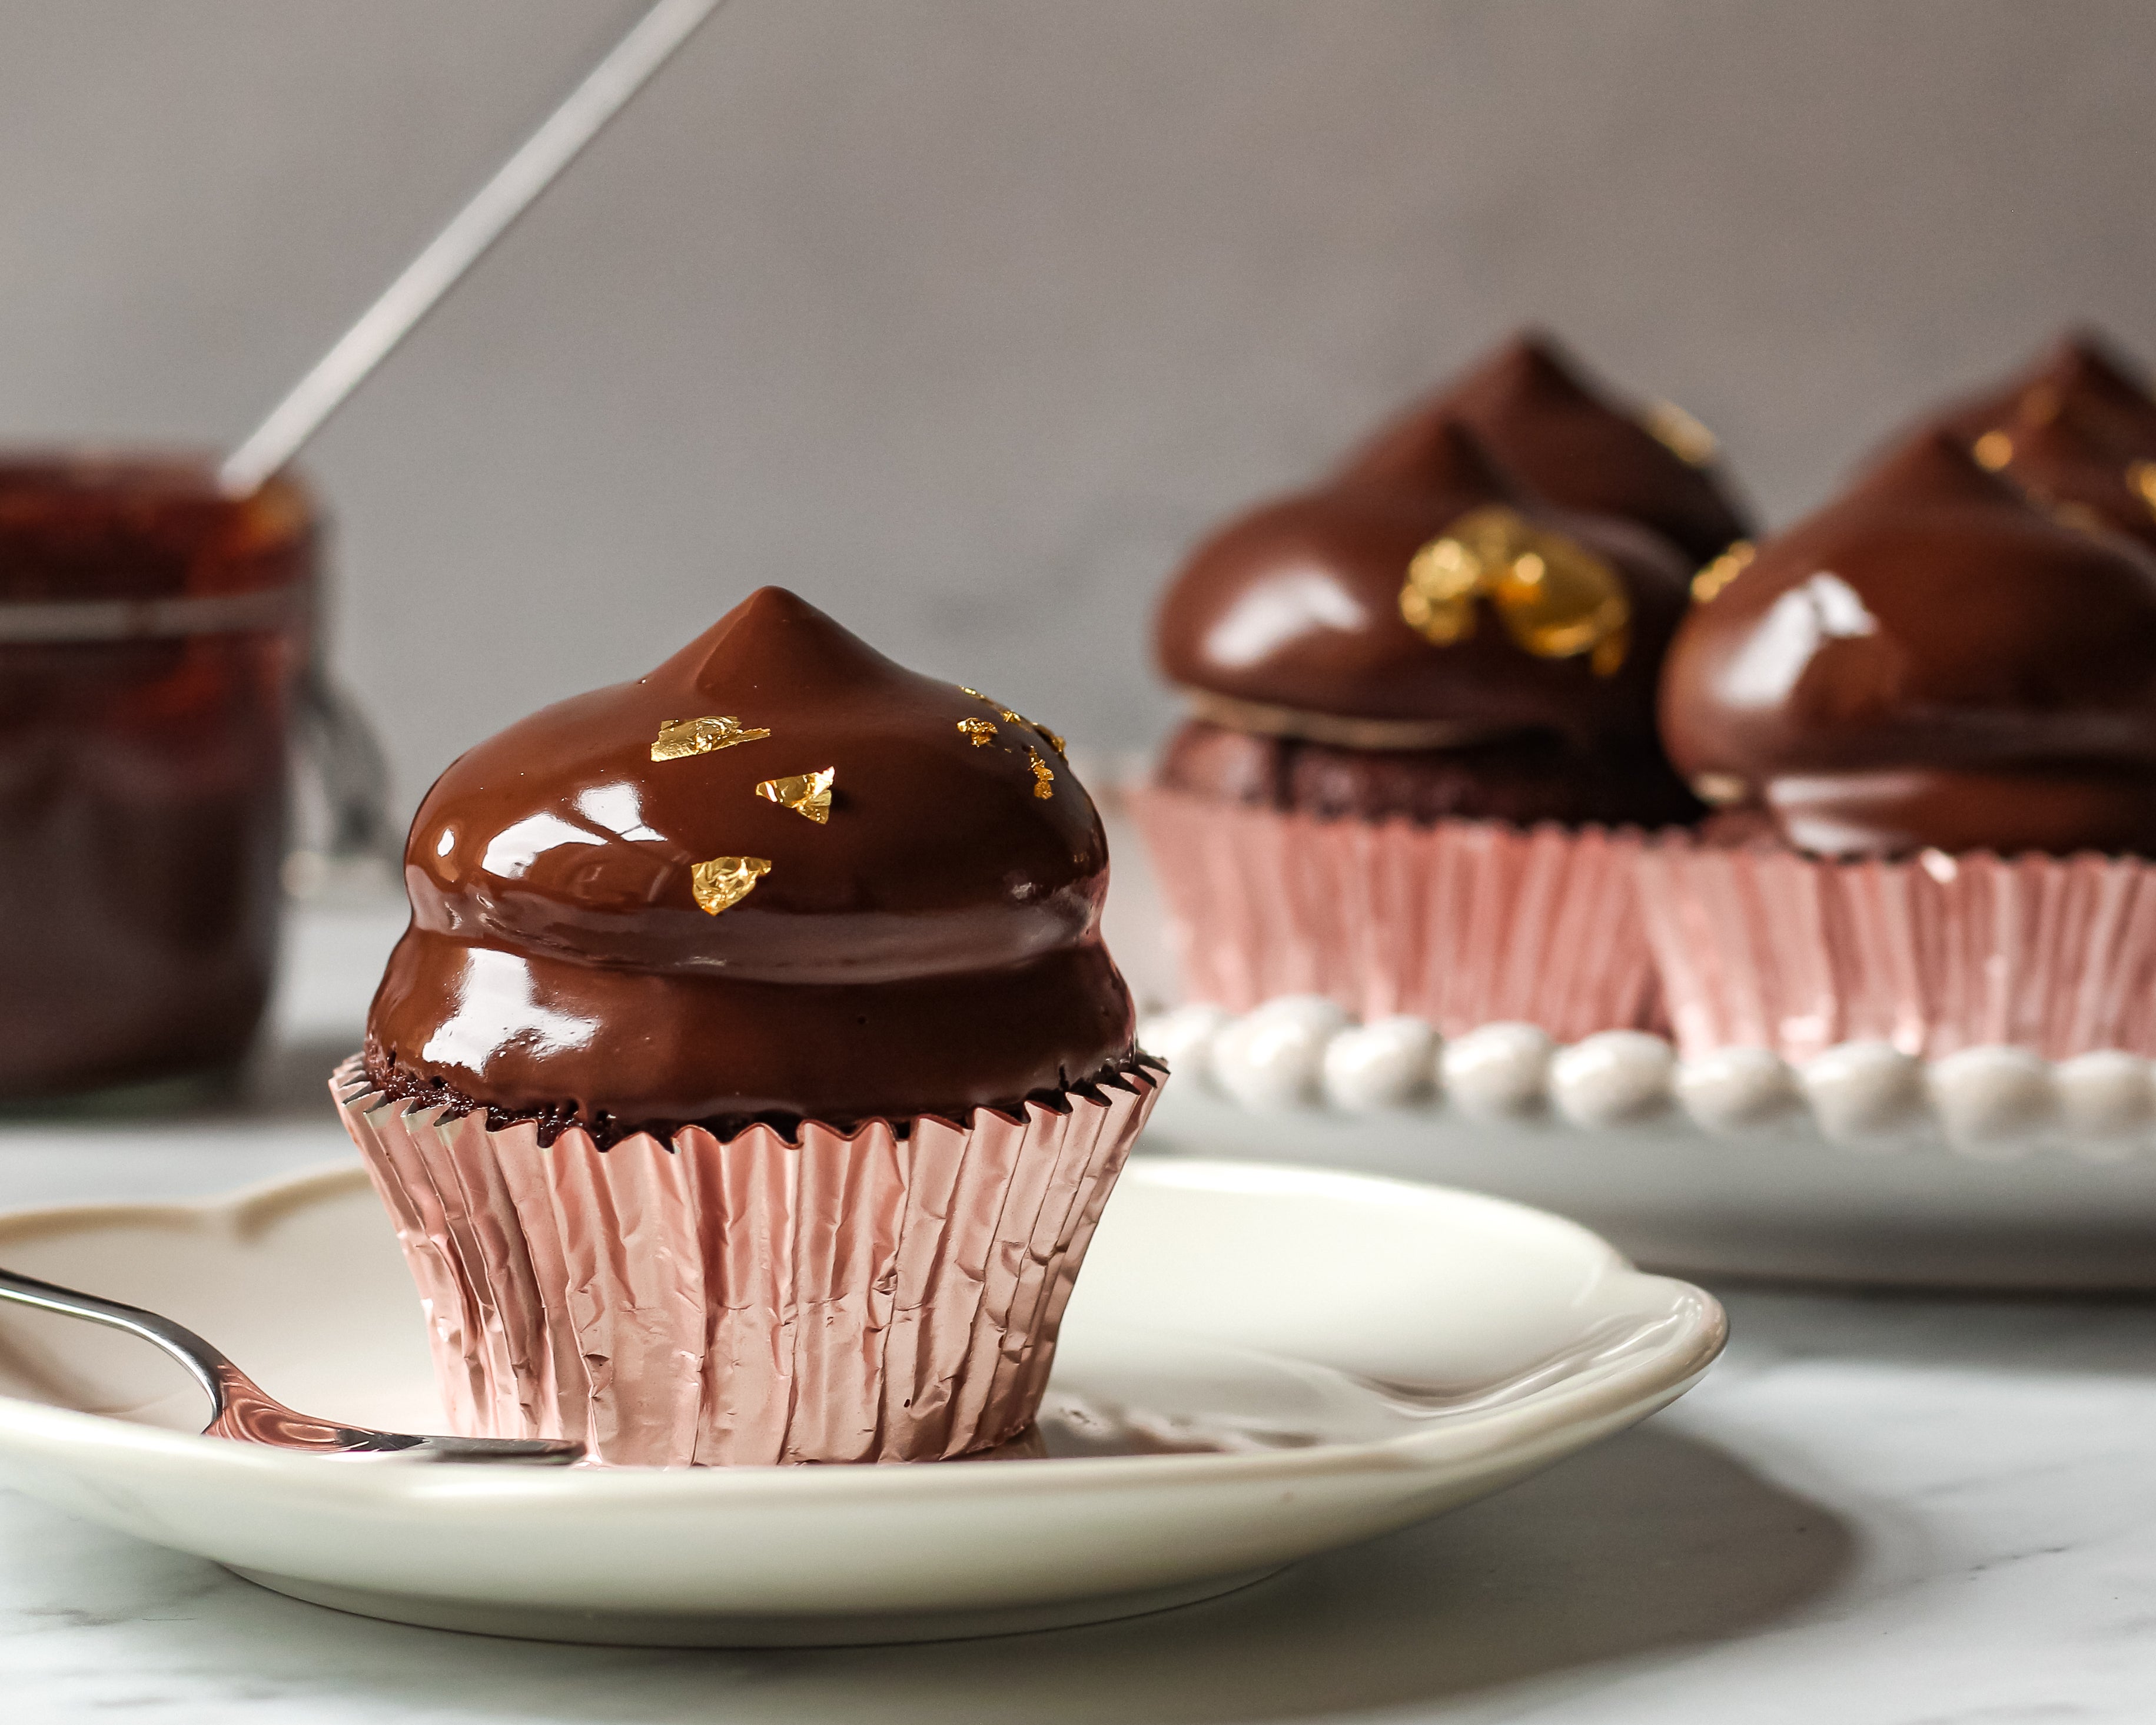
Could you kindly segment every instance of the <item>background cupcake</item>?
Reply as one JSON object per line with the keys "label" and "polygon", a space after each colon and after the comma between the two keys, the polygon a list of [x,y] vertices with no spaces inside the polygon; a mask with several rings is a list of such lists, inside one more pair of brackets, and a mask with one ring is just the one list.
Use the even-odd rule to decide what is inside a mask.
{"label": "background cupcake", "polygon": [[1155,632],[1160,667],[1188,698],[1193,716],[1167,744],[1152,788],[1134,800],[1167,896],[1186,996],[1240,1011],[1280,993],[1321,993],[1365,1018],[1414,1013],[1450,1033],[1496,1019],[1527,1019],[1562,1037],[1652,1020],[1654,979],[1633,907],[1622,824],[1683,821],[1697,812],[1656,743],[1651,715],[1659,661],[1686,605],[1690,559],[1637,522],[1555,508],[1517,484],[1463,424],[1419,421],[1385,462],[1357,465],[1318,490],[1260,506],[1231,523],[1194,552],[1163,599]]}
{"label": "background cupcake", "polygon": [[1108,859],[1099,820],[1052,734],[980,694],[907,673],[788,593],[765,588],[650,675],[545,709],[459,758],[421,805],[406,858],[413,916],[372,1004],[365,1057],[338,1073],[339,1104],[390,1208],[424,1296],[450,1417],[466,1433],[581,1436],[607,1461],[660,1464],[928,1459],[999,1443],[1029,1424],[1045,1384],[1060,1312],[1096,1220],[1160,1078],[1135,1052],[1132,1001],[1098,935]]}
{"label": "background cupcake", "polygon": [[1666,835],[1641,862],[1643,900],[1673,1023],[1687,1054],[1723,1045],[1768,1046],[1799,1060],[1842,1040],[1878,1039],[1926,1056],[1979,1044],[2017,1044],[2055,1058],[2107,1047],[2156,1053],[2156,557],[2119,534],[2065,520],[1979,463],[1952,431],[1928,431],[1888,458],[1840,500],[1767,543],[1688,618],[1669,655],[1661,701],[1671,757],[1721,814],[1698,838]]}

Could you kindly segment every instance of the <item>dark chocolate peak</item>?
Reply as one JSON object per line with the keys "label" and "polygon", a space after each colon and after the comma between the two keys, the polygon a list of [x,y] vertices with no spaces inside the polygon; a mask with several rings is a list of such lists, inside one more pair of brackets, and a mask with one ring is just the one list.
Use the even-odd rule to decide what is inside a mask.
{"label": "dark chocolate peak", "polygon": [[2071,524],[2121,532],[2156,549],[2156,461],[2122,455],[2118,445],[2102,436],[2085,411],[2070,407],[2046,413],[2025,409],[1982,436],[1972,446],[1987,465],[1994,467],[2032,499]]}
{"label": "dark chocolate peak", "polygon": [[1353,461],[1339,476],[1341,487],[1368,485],[1430,494],[1436,497],[1467,502],[1516,501],[1522,493],[1518,480],[1499,464],[1486,444],[1458,417],[1449,415],[1417,424],[1413,439],[1401,439],[1389,450],[1373,446],[1370,459]]}
{"label": "dark chocolate peak", "polygon": [[2071,525],[1983,467],[1953,435],[1930,429],[1892,452],[1836,502],[1762,545],[1752,562],[1686,620],[1670,653],[1662,692],[1662,731],[1673,762],[1712,802],[1763,810],[1791,844],[1827,854],[1897,854],[1925,847],[2016,850],[2156,850],[2156,557],[2116,536]]}
{"label": "dark chocolate peak", "polygon": [[1354,473],[1326,487],[1263,505],[1229,524],[1196,550],[1165,596],[1156,627],[1158,660],[1169,680],[1199,695],[1201,709],[1225,722],[1364,747],[1430,748],[1523,732],[1554,732],[1583,743],[1651,735],[1655,668],[1686,602],[1686,565],[1666,542],[1630,523],[1558,510],[1520,489],[1470,429],[1449,420],[1424,429],[1417,484]]}
{"label": "dark chocolate peak", "polygon": [[1838,510],[1887,510],[1930,506],[1999,508],[2018,518],[2025,512],[2025,501],[2017,489],[1979,463],[1968,445],[1943,430],[1927,429],[1916,434],[1868,470],[1834,506]]}
{"label": "dark chocolate peak", "polygon": [[766,588],[647,676],[547,707],[470,751],[445,771],[419,808],[406,856],[413,926],[393,958],[369,1023],[377,1055],[498,1109],[552,1109],[647,1122],[803,1114],[831,1122],[1004,1102],[1087,1077],[1131,1049],[1129,999],[1098,941],[1108,856],[1099,819],[1050,732],[986,696],[905,670],[789,592]]}
{"label": "dark chocolate peak", "polygon": [[1531,331],[1516,336],[1469,372],[1392,422],[1350,459],[1342,477],[1416,484],[1437,456],[1445,424],[1455,422],[1472,429],[1499,460],[1537,495],[1560,506],[1636,521],[1668,539],[1697,565],[1707,562],[1748,531],[1741,511],[1714,474],[1711,444],[1688,419],[1685,455],[1649,428],[1646,418],[1614,403],[1589,383],[1550,337]]}
{"label": "dark chocolate peak", "polygon": [[2013,377],[1946,409],[1938,423],[1971,443],[2017,420],[2038,424],[2064,413],[2076,420],[2091,437],[2120,457],[2156,457],[2156,400],[2138,367],[2121,355],[2105,337],[2090,330],[2068,331],[2046,352]]}

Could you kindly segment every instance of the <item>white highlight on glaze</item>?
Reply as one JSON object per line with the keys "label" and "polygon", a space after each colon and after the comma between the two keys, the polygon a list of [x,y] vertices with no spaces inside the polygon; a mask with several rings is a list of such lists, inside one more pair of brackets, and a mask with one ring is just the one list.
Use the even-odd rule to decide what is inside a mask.
{"label": "white highlight on glaze", "polygon": [[2003,1160],[2055,1147],[2089,1161],[2118,1161],[2156,1151],[2156,1065],[2121,1050],[2092,1051],[2054,1065],[2025,1049],[1972,1047],[1927,1065],[1881,1041],[1851,1041],[1825,1050],[1798,1070],[1768,1049],[1727,1047],[1684,1062],[1665,1039],[1638,1031],[1603,1031],[1562,1049],[1532,1024],[1491,1023],[1446,1040],[1423,1019],[1398,1015],[1358,1025],[1322,996],[1278,997],[1240,1016],[1199,1004],[1149,1017],[1140,1027],[1140,1043],[1190,1084],[1215,1091],[1251,1109],[1326,1108],[1348,1114],[1446,1107],[1491,1122],[1551,1113],[1574,1127],[1596,1130],[1650,1117],[1675,1106],[1703,1131],[1734,1140],[1786,1132],[1807,1122],[1827,1139],[1856,1151],[1896,1151],[1942,1140],[1958,1154]]}
{"label": "white highlight on glaze", "polygon": [[564,845],[598,846],[607,843],[606,836],[575,825],[552,813],[539,812],[523,818],[492,836],[482,857],[481,869],[506,880],[521,878],[534,861],[551,850]]}
{"label": "white highlight on glaze", "polygon": [[665,842],[664,836],[644,823],[638,788],[632,783],[617,783],[590,788],[579,795],[577,803],[578,811],[591,822],[624,839]]}
{"label": "white highlight on glaze", "polygon": [[1821,571],[1779,597],[1727,669],[1723,680],[1724,694],[1732,704],[1748,709],[1779,705],[1827,642],[1876,635],[1879,625],[1856,591],[1836,574]]}
{"label": "white highlight on glaze", "polygon": [[1281,645],[1316,629],[1350,634],[1366,628],[1368,619],[1363,607],[1336,580],[1306,571],[1294,571],[1250,590],[1208,632],[1205,655],[1213,662],[1229,668],[1248,667],[1269,659]]}
{"label": "white highlight on glaze", "polygon": [[598,1029],[598,1021],[557,1010],[537,1001],[526,961],[514,953],[480,947],[468,947],[455,1010],[434,1030],[420,1053],[426,1061],[483,1070],[489,1059],[506,1047],[516,1046],[542,1055],[572,1051],[587,1046]]}
{"label": "white highlight on glaze", "polygon": [[1555,1045],[1544,1030],[1531,1024],[1500,1022],[1471,1030],[1445,1045],[1440,1060],[1445,1089],[1471,1115],[1487,1118],[1527,1113],[1538,1106],[1546,1096],[1549,1063]]}
{"label": "white highlight on glaze", "polygon": [[1555,1054],[1549,1063],[1549,1092],[1558,1112],[1578,1126],[1602,1127],[1645,1118],[1668,1107],[1676,1065],[1675,1051],[1665,1039],[1640,1031],[1613,1030],[1594,1034]]}

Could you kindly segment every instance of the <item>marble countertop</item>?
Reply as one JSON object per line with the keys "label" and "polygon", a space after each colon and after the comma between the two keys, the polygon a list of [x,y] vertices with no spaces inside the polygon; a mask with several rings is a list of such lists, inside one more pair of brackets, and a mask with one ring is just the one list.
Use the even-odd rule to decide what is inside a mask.
{"label": "marble countertop", "polygon": [[[0,1486],[0,1715],[14,1725],[116,1715],[151,1724],[414,1721],[1083,1722],[1496,1721],[1969,1725],[2148,1719],[2156,1710],[2156,1303],[1850,1296],[1724,1287],[1735,1338],[1722,1363],[1684,1401],[1644,1426],[1483,1503],[1292,1569],[1225,1599],[1118,1625],[974,1643],[836,1651],[658,1652],[545,1646],[398,1627],[296,1604],[189,1559],[88,1526]],[[324,1074],[355,1042],[357,1017],[395,922],[363,908],[300,918],[272,1049],[249,1100],[149,1129],[115,1121],[0,1126],[0,1207],[222,1192],[350,1156],[322,1093]]]}

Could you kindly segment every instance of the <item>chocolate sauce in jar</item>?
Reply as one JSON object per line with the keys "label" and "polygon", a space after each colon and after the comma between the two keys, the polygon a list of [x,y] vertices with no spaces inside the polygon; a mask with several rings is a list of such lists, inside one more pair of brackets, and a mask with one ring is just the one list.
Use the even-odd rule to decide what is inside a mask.
{"label": "chocolate sauce in jar", "polygon": [[44,1099],[232,1069],[245,1056],[267,1002],[275,955],[288,798],[287,741],[296,687],[304,666],[316,530],[305,494],[282,479],[243,501],[218,495],[210,465],[177,459],[0,456],[0,1101]]}

